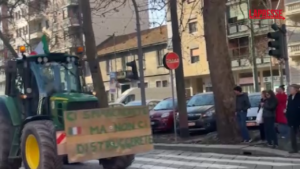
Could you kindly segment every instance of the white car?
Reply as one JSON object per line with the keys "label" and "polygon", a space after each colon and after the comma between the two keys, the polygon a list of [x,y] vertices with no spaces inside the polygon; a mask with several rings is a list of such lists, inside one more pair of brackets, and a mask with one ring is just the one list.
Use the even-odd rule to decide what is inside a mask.
{"label": "white car", "polygon": [[261,97],[261,93],[250,93],[252,94],[248,94],[249,99],[250,101],[251,107],[252,108],[248,109],[247,116],[247,122],[246,120],[247,127],[254,127],[259,125],[256,123],[256,119],[258,112],[258,108],[260,103]]}
{"label": "white car", "polygon": [[124,104],[120,103],[109,103],[109,107],[124,107]]}

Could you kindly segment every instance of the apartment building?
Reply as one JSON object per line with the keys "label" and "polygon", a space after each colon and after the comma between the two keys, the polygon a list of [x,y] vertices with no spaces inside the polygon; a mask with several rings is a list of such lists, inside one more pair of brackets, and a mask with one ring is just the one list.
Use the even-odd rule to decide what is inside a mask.
{"label": "apartment building", "polygon": [[290,66],[290,77],[291,83],[295,83],[299,84],[300,82],[300,31],[300,24],[299,26],[300,20],[300,0],[285,0],[285,8],[286,22],[288,33],[287,39],[288,45],[289,62]]}
{"label": "apartment building", "polygon": [[[210,74],[207,60],[206,49],[203,26],[203,18],[201,9],[203,6],[203,0],[187,0],[178,6],[178,13],[184,12],[179,23],[181,23],[181,32],[182,50],[185,81],[186,92],[191,94],[212,91],[212,86],[209,74]],[[224,14],[226,23],[227,30],[228,46],[231,58],[231,64],[234,76],[235,83],[242,86],[245,91],[252,92],[254,91],[251,59],[250,50],[250,21],[248,17],[248,5],[246,0],[227,0],[227,12]],[[272,58],[268,55],[268,49],[267,44],[268,40],[266,34],[271,31],[271,20],[253,20],[254,40],[255,54],[258,73],[258,78],[260,89],[270,89],[280,85],[279,70],[277,61]],[[278,0],[250,0],[252,9],[264,9],[277,6]],[[167,21],[168,29],[171,33],[171,20]],[[283,9],[283,1],[280,0],[279,9]],[[273,79],[271,78],[271,74],[273,75]],[[171,38],[172,34],[168,37]],[[171,47],[171,42],[169,46]]]}
{"label": "apartment building", "polygon": [[[14,9],[14,19],[9,21],[9,30],[12,35],[11,42],[16,50],[20,45],[27,45],[29,50],[33,50],[39,42],[43,34],[47,34],[48,38],[50,50],[54,52],[65,52],[74,54],[76,50],[76,47],[84,45],[84,39],[82,29],[81,13],[79,0],[58,0],[48,1],[30,0],[25,4],[20,5]],[[98,44],[106,39],[108,35],[116,34],[117,35],[132,32],[136,29],[135,22],[135,18],[132,18],[133,13],[131,4],[126,4],[110,12],[109,8],[118,6],[117,2],[112,4],[106,8],[101,8],[98,4],[91,2],[92,13],[93,17],[93,26],[96,42]],[[148,12],[140,12],[140,16],[143,20],[141,26],[141,30],[149,28],[149,21]],[[141,1],[137,3],[140,5],[145,1]]]}
{"label": "apartment building", "polygon": [[[128,62],[136,60],[137,68],[138,66],[138,54],[136,32],[128,34],[112,37],[109,38],[99,45],[97,49],[98,53],[98,58],[100,61],[100,66],[105,87],[106,91],[109,91],[110,85],[110,72],[116,72],[117,86],[117,91],[116,95],[109,96],[111,101],[123,92],[128,89],[132,87],[139,87],[139,82],[133,82],[125,78],[124,73],[132,69],[125,64]],[[162,59],[165,53],[167,53],[167,26],[161,26],[159,27],[142,31],[142,40],[144,61],[144,66],[145,86],[150,88],[157,87],[169,87],[170,83],[170,78],[169,71],[163,67]],[[89,81],[91,84],[91,80],[89,77]]]}

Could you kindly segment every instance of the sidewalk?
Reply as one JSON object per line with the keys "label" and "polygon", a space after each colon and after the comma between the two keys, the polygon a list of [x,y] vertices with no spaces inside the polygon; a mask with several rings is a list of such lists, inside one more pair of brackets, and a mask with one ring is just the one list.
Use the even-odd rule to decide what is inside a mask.
{"label": "sidewalk", "polygon": [[158,144],[154,144],[155,149],[166,150],[173,150],[184,151],[199,152],[203,153],[204,152],[210,152],[224,154],[238,155],[259,156],[279,157],[294,158],[300,158],[300,154],[290,154],[286,151],[276,149],[260,147],[257,147],[249,145],[223,145],[211,144],[213,145],[205,144]]}

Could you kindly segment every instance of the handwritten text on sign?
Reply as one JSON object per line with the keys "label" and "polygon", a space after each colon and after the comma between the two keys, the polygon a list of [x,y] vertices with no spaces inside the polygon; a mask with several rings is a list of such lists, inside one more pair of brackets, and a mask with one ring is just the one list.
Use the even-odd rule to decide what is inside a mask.
{"label": "handwritten text on sign", "polygon": [[126,107],[114,108],[96,109],[73,111],[67,111],[64,113],[65,129],[67,136],[67,147],[68,157],[70,162],[80,162],[88,160],[112,157],[116,156],[140,153],[154,149],[152,143],[153,141],[149,116],[149,109],[144,106],[137,106],[135,107]]}

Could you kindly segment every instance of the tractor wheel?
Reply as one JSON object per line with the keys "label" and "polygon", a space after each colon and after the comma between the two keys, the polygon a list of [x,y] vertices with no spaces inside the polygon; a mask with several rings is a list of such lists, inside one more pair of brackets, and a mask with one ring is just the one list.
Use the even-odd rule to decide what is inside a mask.
{"label": "tractor wheel", "polygon": [[106,169],[125,169],[129,167],[133,162],[135,157],[133,156],[135,155],[127,155],[125,156],[121,156],[109,158],[104,159],[100,159],[100,164],[102,164],[103,168]]}
{"label": "tractor wheel", "polygon": [[0,137],[0,169],[19,169],[21,166],[22,159],[9,160],[9,155],[10,149],[12,145],[13,139],[13,127],[11,122],[10,119],[6,118],[6,117],[3,112],[4,111],[0,111],[0,132],[4,134]]}
{"label": "tractor wheel", "polygon": [[62,169],[63,163],[61,159],[57,154],[57,149],[55,133],[55,128],[52,121],[46,120],[42,120],[38,121],[28,122],[24,127],[22,132],[21,143],[21,148],[22,158],[26,169]]}

